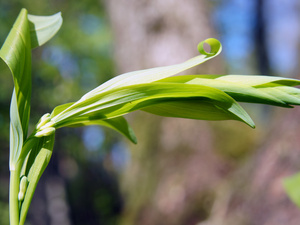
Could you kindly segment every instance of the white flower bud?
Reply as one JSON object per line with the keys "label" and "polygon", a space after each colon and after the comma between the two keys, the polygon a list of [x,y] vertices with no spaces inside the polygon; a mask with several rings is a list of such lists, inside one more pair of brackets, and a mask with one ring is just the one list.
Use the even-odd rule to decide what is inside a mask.
{"label": "white flower bud", "polygon": [[18,195],[18,199],[19,201],[23,201],[23,199],[24,199],[28,184],[28,180],[26,176],[23,176],[21,179],[20,183],[20,187]]}
{"label": "white flower bud", "polygon": [[54,128],[55,123],[52,121],[49,113],[47,113],[41,117],[40,121],[36,127],[36,132],[35,136],[38,137],[48,136],[55,132],[55,126]]}
{"label": "white flower bud", "polygon": [[38,130],[47,123],[51,120],[50,115],[51,114],[47,113],[43,115],[40,120],[36,127],[37,131]]}
{"label": "white flower bud", "polygon": [[53,127],[48,127],[39,131],[35,134],[35,137],[39,137],[48,136],[54,133],[55,132],[55,128]]}
{"label": "white flower bud", "polygon": [[50,121],[48,122],[39,128],[39,130],[43,130],[54,126],[54,122]]}

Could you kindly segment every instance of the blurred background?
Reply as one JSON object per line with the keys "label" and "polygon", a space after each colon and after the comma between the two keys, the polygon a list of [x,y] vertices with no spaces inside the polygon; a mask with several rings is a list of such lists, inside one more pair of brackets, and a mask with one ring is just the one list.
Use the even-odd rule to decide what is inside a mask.
{"label": "blurred background", "polygon": [[[127,116],[137,135],[138,145],[131,144],[117,133],[102,127],[66,128],[57,131],[54,153],[49,165],[39,183],[29,212],[27,225],[130,225],[134,224],[147,225],[265,225],[299,224],[300,212],[287,197],[282,186],[282,179],[300,170],[299,107],[292,109],[283,109],[258,105],[243,104],[256,123],[257,128],[253,130],[245,125],[234,121],[210,122],[171,118],[163,118],[140,112],[133,113]],[[68,0],[40,1],[24,0],[11,0],[0,3],[0,40],[1,46],[21,8],[27,8],[30,14],[49,15],[61,11],[64,19],[63,26],[57,35],[46,45],[33,51],[33,85],[30,130],[44,113],[51,112],[56,105],[76,100],[85,93],[112,77],[125,72],[182,62],[198,54],[196,46],[201,41],[210,37],[218,38],[223,43],[223,54],[186,73],[191,74],[260,74],[299,78],[300,22],[300,2],[296,0],[255,0],[251,1],[237,0],[188,0],[184,1],[166,0],[88,0],[82,1]],[[13,86],[10,74],[0,74],[0,224],[8,225],[8,208],[9,106]]]}

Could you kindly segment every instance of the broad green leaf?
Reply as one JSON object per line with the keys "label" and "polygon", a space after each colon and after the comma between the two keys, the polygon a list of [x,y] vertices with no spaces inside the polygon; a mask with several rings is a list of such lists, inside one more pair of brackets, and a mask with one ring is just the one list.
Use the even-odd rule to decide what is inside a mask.
{"label": "broad green leaf", "polygon": [[83,126],[95,125],[104,126],[111,128],[117,131],[126,137],[131,141],[136,144],[137,143],[137,139],[134,133],[134,132],[124,117],[120,116],[121,117],[117,117],[109,119],[94,120],[91,118],[87,117],[85,121],[83,118],[79,118],[79,122],[76,122],[76,120],[70,121],[71,123],[67,125],[66,123],[64,126],[70,126],[74,127]]}
{"label": "broad green leaf", "polygon": [[38,182],[41,176],[48,164],[50,160],[52,154],[54,143],[54,139],[55,135],[53,134],[46,137],[38,138],[40,139],[34,138],[34,145],[32,149],[27,153],[29,153],[24,171],[24,174],[20,174],[23,176],[26,176],[28,180],[29,184],[26,191],[24,199],[20,206],[20,225],[24,224],[29,207]]}
{"label": "broad green leaf", "polygon": [[0,51],[0,66],[1,70],[6,65],[9,69],[12,75],[14,83],[14,91],[12,99],[11,112],[10,111],[11,118],[10,141],[10,167],[13,169],[20,153],[23,142],[27,136],[27,132],[30,112],[31,88],[31,48],[39,46],[49,40],[58,30],[61,24],[61,19],[60,14],[48,17],[43,17],[28,15],[27,10],[26,9],[22,9],[7,38]]}
{"label": "broad green leaf", "polygon": [[[75,127],[80,126],[97,125],[109,127],[119,132],[129,139],[131,141],[134,143],[138,143],[134,133],[132,129],[127,122],[124,117],[118,117],[110,119],[103,120],[99,120],[99,119],[94,120],[91,118],[88,117],[84,118],[80,118],[78,123],[75,118],[74,120],[70,121],[70,124],[64,124],[64,126],[71,126]],[[52,111],[51,115],[52,119],[54,117],[68,108],[72,105],[74,104],[74,102],[70,102],[72,103],[69,103],[58,106]],[[60,127],[55,127],[58,128]]]}
{"label": "broad green leaf", "polygon": [[59,13],[49,16],[42,16],[30,15],[29,13],[28,18],[30,27],[31,43],[31,48],[35,48],[42,45],[52,38],[57,32],[60,28],[62,24],[63,19],[62,21],[61,13]]}
{"label": "broad green leaf", "polygon": [[[264,85],[269,86],[273,84],[292,86],[300,85],[300,81],[295,79],[272,76],[254,75],[216,75],[218,76],[217,80],[218,79],[235,83],[247,83],[247,85],[255,87],[259,87],[259,86],[263,87]],[[208,79],[210,75],[203,75],[207,77]]]}
{"label": "broad green leaf", "polygon": [[27,135],[27,130],[29,119],[30,109],[31,87],[31,44],[29,28],[29,23],[27,17],[27,12],[24,8],[20,13],[7,38],[0,51],[0,57],[6,64],[9,68],[13,77],[15,88],[15,93],[17,102],[17,106],[21,124],[24,139]]}
{"label": "broad green leaf", "polygon": [[20,13],[7,38],[0,51],[0,57],[10,70],[13,77],[15,87],[13,93],[11,104],[10,118],[11,122],[10,128],[10,168],[12,171],[15,167],[15,164],[20,154],[24,139],[27,137],[27,129],[29,120],[31,91],[31,48],[29,28],[29,24],[27,18],[27,12],[24,8]]}
{"label": "broad green leaf", "polygon": [[113,129],[119,132],[129,139],[131,141],[136,144],[137,144],[137,139],[133,130],[130,126],[127,121],[124,117],[121,116],[119,117],[104,120],[100,120],[92,121],[90,122],[98,122],[94,124],[108,127]]}
{"label": "broad green leaf", "polygon": [[187,75],[185,76],[178,76],[166,78],[158,81],[159,82],[168,82],[181,83],[203,85],[213,87],[223,91],[232,97],[237,101],[246,102],[267,104],[279,106],[284,107],[290,107],[290,104],[295,105],[300,104],[300,93],[299,89],[293,87],[283,86],[284,85],[295,85],[300,84],[300,80],[282,78],[280,77],[271,77],[267,76],[262,78],[262,76],[231,75]]}
{"label": "broad green leaf", "polygon": [[294,175],[285,179],[284,180],[284,187],[288,195],[295,204],[299,207],[300,207],[300,173],[298,173]]}
{"label": "broad green leaf", "polygon": [[61,105],[60,105],[56,107],[55,108],[52,112],[51,115],[52,118],[59,114],[74,104],[76,102],[72,102],[68,103],[65,104]]}
{"label": "broad green leaf", "polygon": [[[104,83],[95,89],[89,92],[81,98],[84,100],[97,93],[110,90],[114,88],[122,87],[130,85],[148,83],[162,79],[167,77],[172,76],[186,70],[202,63],[216,56],[220,53],[222,48],[221,43],[217,40],[213,38],[209,38],[204,41],[199,43],[198,48],[200,55],[182,63],[169,66],[161,67],[131,72],[120,75]],[[204,45],[205,43],[209,45],[211,49],[209,53],[204,50]]]}
{"label": "broad green leaf", "polygon": [[[34,27],[40,29],[36,23],[37,21],[33,19],[33,23],[30,23],[28,19],[28,14],[26,9],[22,9],[0,51],[0,69],[10,69],[14,83],[14,88],[11,102],[10,119],[10,178],[10,220],[12,224],[24,224],[25,216],[22,223],[18,223],[20,218],[19,205],[18,198],[22,199],[28,190],[25,192],[26,187],[19,186],[21,181],[21,185],[25,185],[23,177],[22,180],[20,174],[24,159],[21,155],[25,156],[23,150],[23,144],[27,137],[27,133],[30,113],[31,87],[31,48],[34,47],[43,43],[48,40],[44,35],[48,33],[49,36],[51,32],[43,32],[38,31],[36,35],[33,35],[36,30],[35,29],[29,30]],[[29,187],[36,183],[34,180],[29,182]],[[38,42],[30,39],[34,36]],[[36,46],[32,46],[31,42],[35,43]],[[19,192],[19,187],[23,192]],[[26,210],[28,211],[29,203]]]}
{"label": "broad green leaf", "polygon": [[284,102],[289,105],[300,105],[300,91],[298,88],[283,86],[276,86],[274,87],[269,87],[261,88],[262,91],[270,95],[272,95],[276,97]]}
{"label": "broad green leaf", "polygon": [[[198,99],[190,98],[192,99],[176,100],[172,100],[160,103],[143,108],[140,110],[154,114],[166,117],[173,117],[193,119],[204,120],[232,120],[234,115],[234,114],[228,112],[228,110],[222,110],[213,101],[209,100],[202,99]],[[240,120],[237,116],[235,120]]]}
{"label": "broad green leaf", "polygon": [[[172,101],[194,100],[201,101],[212,104],[222,117],[217,118],[216,114],[210,117],[206,108],[203,111],[199,110],[198,113],[203,114],[202,117],[208,119],[225,119],[223,118],[238,120],[242,121],[254,128],[254,123],[246,112],[229,96],[223,92],[215,88],[197,85],[169,83],[151,83],[149,84],[142,84],[123,87],[102,93],[99,93],[83,101],[82,99],[55,116],[51,120],[55,125],[55,127],[61,127],[74,122],[79,123],[81,119],[84,121],[88,117],[94,120],[109,119],[121,116],[130,112],[152,106],[158,104],[168,103]],[[196,101],[192,101],[191,107],[194,107]],[[180,117],[185,117],[182,113]],[[200,114],[197,118],[201,118]]]}

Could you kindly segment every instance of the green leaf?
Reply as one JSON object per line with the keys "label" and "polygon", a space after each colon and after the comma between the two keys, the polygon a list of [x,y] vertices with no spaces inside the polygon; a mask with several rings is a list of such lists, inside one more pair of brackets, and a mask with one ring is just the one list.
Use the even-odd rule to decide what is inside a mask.
{"label": "green leaf", "polygon": [[298,173],[294,175],[285,179],[284,180],[284,187],[288,195],[295,204],[299,207],[300,207],[300,173]]}
{"label": "green leaf", "polygon": [[[153,68],[149,69],[131,72],[120,75],[104,83],[95,89],[89,92],[83,96],[83,99],[89,98],[89,97],[101,92],[110,90],[114,88],[122,87],[130,85],[148,83],[162,79],[179,73],[202,63],[216,56],[221,52],[222,48],[221,44],[218,40],[213,38],[209,38],[199,43],[198,48],[200,55],[182,63],[169,66]],[[210,53],[204,50],[204,45],[205,43],[209,45],[211,49]]]}
{"label": "green leaf", "polygon": [[122,134],[135,144],[137,144],[137,139],[133,130],[130,126],[125,118],[120,116],[115,118],[103,120],[96,120],[97,124],[96,122],[95,125],[100,125],[108,127],[113,129],[121,133]]}
{"label": "green leaf", "polygon": [[[56,128],[65,126],[71,123],[79,123],[82,119],[84,122],[87,118],[100,119],[98,120],[115,118],[133,111],[145,108],[145,110],[151,110],[148,107],[158,104],[168,103],[176,101],[182,102],[184,100],[196,100],[203,105],[211,104],[219,113],[220,118],[216,114],[211,117],[206,108],[202,111],[198,108],[198,116],[193,116],[196,118],[217,119],[229,119],[239,120],[244,122],[254,128],[254,123],[246,112],[229,96],[220,90],[210,87],[187,84],[165,83],[151,83],[149,84],[142,84],[123,87],[102,93],[95,94],[94,96],[84,100],[82,99],[75,103],[71,106],[55,116],[51,120]],[[190,101],[190,107],[195,107],[195,101]],[[180,113],[179,117],[186,117],[184,113]]]}
{"label": "green leaf", "polygon": [[52,38],[58,31],[60,28],[62,24],[62,19],[60,11],[59,13],[49,16],[42,16],[30,15],[29,13],[28,18],[30,27],[31,43],[31,48],[35,48],[42,45]]}
{"label": "green leaf", "polygon": [[[21,168],[25,159],[21,157],[24,156],[24,143],[27,137],[28,127],[30,112],[31,90],[31,48],[37,46],[46,42],[50,37],[47,38],[45,35],[53,35],[55,31],[44,30],[35,17],[31,17],[32,21],[30,22],[28,18],[28,14],[26,9],[22,9],[0,51],[0,69],[10,69],[14,83],[14,88],[11,102],[10,119],[10,184],[10,194],[9,198],[10,204],[10,220],[11,224],[24,224],[19,222],[19,209],[20,211],[18,197],[23,198],[23,193],[18,193],[19,189]],[[27,187],[22,187],[23,192]],[[33,182],[28,184],[29,186],[35,183]],[[35,36],[35,40],[30,39]]]}
{"label": "green leaf", "polygon": [[10,70],[13,77],[15,87],[13,93],[11,104],[10,119],[11,119],[10,140],[10,169],[15,169],[15,164],[20,154],[24,139],[27,137],[27,131],[29,119],[30,109],[31,87],[31,47],[29,29],[29,24],[27,18],[27,12],[24,8],[20,13],[3,46],[0,51],[0,57]]}
{"label": "green leaf", "polygon": [[14,92],[12,97],[11,110],[10,114],[11,118],[10,141],[11,146],[10,151],[10,167],[13,169],[18,158],[19,157],[23,142],[26,139],[30,113],[31,89],[31,48],[39,46],[49,40],[58,30],[62,22],[60,14],[48,17],[43,17],[28,15],[27,10],[26,9],[22,9],[7,38],[0,51],[0,67],[1,69],[6,65],[9,69],[12,75],[14,82]]}
{"label": "green leaf", "polygon": [[279,77],[261,76],[232,75],[187,75],[185,76],[179,76],[166,78],[158,81],[159,82],[167,82],[182,83],[198,85],[203,85],[213,87],[219,89],[223,91],[232,97],[237,101],[254,103],[258,103],[274,105],[284,107],[290,107],[290,104],[295,105],[300,105],[300,93],[299,89],[292,87],[284,86],[286,85],[290,85],[292,86],[300,84],[300,81],[295,79],[288,79]]}
{"label": "green leaf", "polygon": [[36,188],[38,182],[49,162],[52,154],[54,144],[54,140],[55,134],[44,137],[38,139],[33,137],[33,147],[28,153],[26,164],[24,164],[23,172],[20,176],[26,176],[28,180],[29,184],[26,191],[24,200],[21,204],[20,211],[20,225],[24,224],[29,207]]}
{"label": "green leaf", "polygon": [[[247,83],[247,85],[255,87],[260,87],[274,85],[279,84],[277,85],[292,86],[300,85],[300,81],[296,79],[286,78],[273,76],[253,75],[217,75],[218,79],[235,83]],[[208,75],[204,75],[208,78],[210,76]]]}
{"label": "green leaf", "polygon": [[136,144],[137,143],[137,139],[134,133],[134,132],[124,117],[120,116],[121,117],[111,118],[111,119],[93,120],[93,118],[86,118],[86,120],[85,120],[82,118],[79,119],[79,122],[76,122],[76,120],[70,121],[72,123],[68,124],[63,125],[65,126],[69,126],[74,127],[85,126],[94,125],[105,126],[113,129],[119,132],[126,137],[131,141]]}
{"label": "green leaf", "polygon": [[11,101],[10,112],[10,159],[9,164],[10,170],[15,170],[15,164],[21,152],[23,144],[23,132],[19,114],[15,90],[14,89]]}
{"label": "green leaf", "polygon": [[[109,127],[119,132],[129,139],[131,141],[134,143],[138,143],[135,135],[132,129],[129,125],[127,121],[122,117],[118,117],[110,119],[104,119],[98,120],[100,119],[95,119],[88,117],[84,117],[86,118],[82,118],[78,119],[79,122],[76,121],[76,119],[71,120],[67,125],[65,122],[64,126],[69,126],[76,127],[80,126],[97,125]],[[52,118],[61,113],[68,108],[74,104],[74,102],[64,104],[56,107],[52,112],[51,114],[51,118]],[[60,127],[55,127],[58,128]]]}
{"label": "green leaf", "polygon": [[15,88],[15,93],[17,102],[17,106],[21,124],[24,139],[27,135],[27,130],[29,119],[30,109],[31,87],[31,43],[29,29],[29,23],[27,17],[27,12],[24,8],[20,13],[7,38],[0,51],[0,57],[6,64],[9,68],[13,77]]}
{"label": "green leaf", "polygon": [[60,105],[56,107],[55,108],[52,112],[51,115],[52,118],[59,114],[74,104],[76,102],[72,102],[68,103],[65,104],[61,105]]}
{"label": "green leaf", "polygon": [[[203,120],[229,120],[233,119],[233,114],[229,113],[228,114],[228,110],[221,110],[218,106],[218,104],[210,100],[200,99],[196,99],[190,98],[192,99],[176,100],[172,100],[161,103],[156,104],[148,107],[142,108],[142,111],[145,111],[154,114],[167,117],[175,117],[192,119]],[[235,119],[240,120],[238,117]]]}
{"label": "green leaf", "polygon": [[298,88],[282,86],[277,86],[273,87],[269,87],[263,88],[261,90],[270,95],[272,95],[276,97],[288,105],[300,105],[300,91]]}

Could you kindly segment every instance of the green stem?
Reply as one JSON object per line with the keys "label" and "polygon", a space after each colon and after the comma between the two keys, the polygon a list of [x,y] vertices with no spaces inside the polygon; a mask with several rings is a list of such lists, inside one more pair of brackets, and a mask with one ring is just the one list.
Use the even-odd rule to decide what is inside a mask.
{"label": "green stem", "polygon": [[15,171],[10,171],[10,182],[9,205],[9,211],[10,225],[19,225],[19,203],[18,198],[19,186],[20,180],[18,170],[13,170]]}
{"label": "green stem", "polygon": [[19,225],[20,221],[20,206],[18,197],[20,186],[20,178],[22,166],[27,155],[31,147],[34,142],[33,139],[35,138],[28,138],[25,142],[22,151],[21,156],[20,154],[19,159],[16,163],[14,170],[10,170],[10,179],[9,190],[10,188],[9,195],[9,213],[10,225]]}

